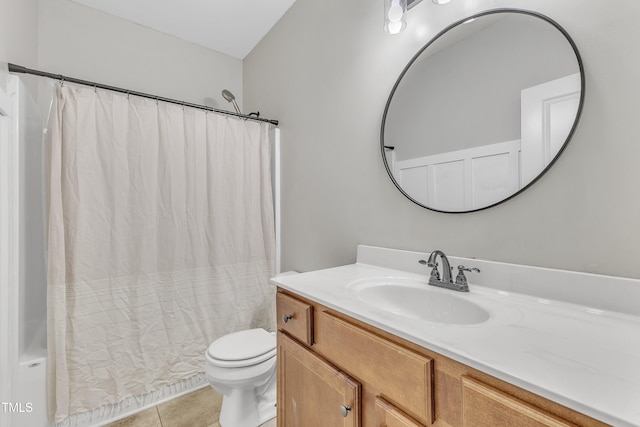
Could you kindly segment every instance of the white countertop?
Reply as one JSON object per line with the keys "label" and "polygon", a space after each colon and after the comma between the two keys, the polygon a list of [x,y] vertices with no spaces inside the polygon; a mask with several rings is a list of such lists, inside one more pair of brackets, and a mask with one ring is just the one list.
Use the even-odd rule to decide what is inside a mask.
{"label": "white countertop", "polygon": [[271,279],[276,285],[484,372],[609,424],[616,426],[640,426],[640,317],[475,285],[470,277],[470,293],[462,293],[433,287],[439,292],[455,292],[457,297],[466,298],[490,312],[490,319],[480,324],[468,325],[441,324],[402,317],[362,303],[348,286],[352,281],[378,277],[403,277],[426,281],[426,275],[361,263]]}

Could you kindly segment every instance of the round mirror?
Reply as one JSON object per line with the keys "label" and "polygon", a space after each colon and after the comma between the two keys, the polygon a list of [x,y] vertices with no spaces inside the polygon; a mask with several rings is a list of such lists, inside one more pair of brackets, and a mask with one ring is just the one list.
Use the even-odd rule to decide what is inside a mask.
{"label": "round mirror", "polygon": [[523,191],[542,175],[558,157],[568,142],[576,127],[584,99],[584,76],[582,62],[575,44],[565,30],[549,18],[534,12],[510,9],[500,9],[481,13],[457,22],[441,32],[415,55],[402,72],[389,96],[382,121],[381,142],[383,159],[390,177],[398,189],[413,202],[432,210],[456,213],[476,211],[496,205]]}

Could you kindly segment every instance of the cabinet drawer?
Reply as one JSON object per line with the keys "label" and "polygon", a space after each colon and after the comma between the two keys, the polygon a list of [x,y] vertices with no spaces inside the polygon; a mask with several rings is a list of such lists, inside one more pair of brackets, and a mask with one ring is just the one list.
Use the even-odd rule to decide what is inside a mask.
{"label": "cabinet drawer", "polygon": [[279,330],[286,332],[309,346],[313,345],[313,306],[283,293],[278,292],[276,296],[277,316],[277,325]]}
{"label": "cabinet drawer", "polygon": [[423,427],[423,425],[417,422],[392,405],[381,397],[376,397],[375,401],[376,417],[376,427]]}
{"label": "cabinet drawer", "polygon": [[463,425],[477,427],[511,426],[528,427],[575,427],[576,425],[548,413],[541,409],[467,376],[462,376],[463,398]]}
{"label": "cabinet drawer", "polygon": [[341,319],[325,311],[316,313],[316,322],[314,334],[314,347],[316,351],[367,386],[379,391],[383,397],[421,423],[429,425],[433,422],[433,359],[422,356]]}

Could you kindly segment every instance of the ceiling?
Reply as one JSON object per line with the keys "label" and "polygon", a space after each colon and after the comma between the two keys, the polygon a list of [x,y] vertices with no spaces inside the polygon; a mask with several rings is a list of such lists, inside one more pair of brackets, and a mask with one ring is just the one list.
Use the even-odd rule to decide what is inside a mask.
{"label": "ceiling", "polygon": [[77,3],[88,6],[127,20],[243,60],[284,14],[296,0],[71,0]]}

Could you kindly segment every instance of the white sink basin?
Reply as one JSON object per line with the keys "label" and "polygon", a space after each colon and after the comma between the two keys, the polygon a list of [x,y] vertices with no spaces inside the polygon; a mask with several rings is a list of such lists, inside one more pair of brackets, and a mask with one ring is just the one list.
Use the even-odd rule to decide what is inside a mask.
{"label": "white sink basin", "polygon": [[432,322],[465,325],[481,323],[489,319],[490,315],[488,311],[465,298],[468,294],[457,295],[456,291],[440,289],[427,284],[426,280],[422,281],[399,277],[384,277],[380,278],[369,278],[351,282],[348,287],[349,291],[354,293],[359,300],[364,303],[400,316]]}

